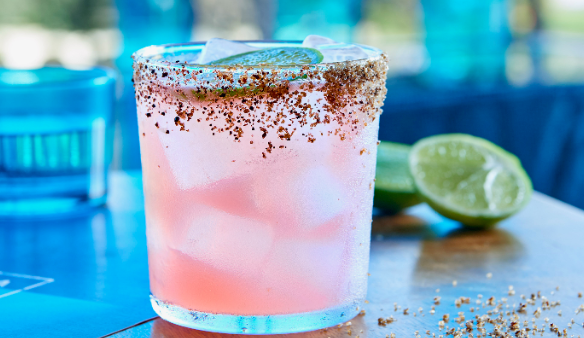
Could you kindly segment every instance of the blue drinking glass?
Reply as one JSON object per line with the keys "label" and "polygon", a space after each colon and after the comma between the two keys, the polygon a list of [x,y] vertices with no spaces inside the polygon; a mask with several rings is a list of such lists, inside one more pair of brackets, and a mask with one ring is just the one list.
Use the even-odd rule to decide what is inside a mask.
{"label": "blue drinking glass", "polygon": [[73,70],[56,67],[49,67],[35,70],[18,70],[0,69],[0,219],[59,216],[77,214],[105,203],[107,188],[107,171],[111,157],[111,123],[115,99],[115,77],[110,70],[99,68],[84,70]]}

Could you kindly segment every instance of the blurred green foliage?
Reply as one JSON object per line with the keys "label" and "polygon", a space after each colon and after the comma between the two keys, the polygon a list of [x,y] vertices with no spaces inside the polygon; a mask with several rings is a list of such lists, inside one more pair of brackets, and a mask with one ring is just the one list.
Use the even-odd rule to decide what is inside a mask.
{"label": "blurred green foliage", "polygon": [[368,21],[375,23],[378,27],[389,33],[398,34],[414,34],[419,33],[421,21],[419,17],[421,13],[419,0],[370,0],[365,2],[363,17]]}
{"label": "blurred green foliage", "polygon": [[[277,27],[286,27],[295,24],[287,21],[288,17],[293,20],[305,16],[306,21],[312,17],[320,18],[315,22],[310,22],[309,26],[325,23],[333,25],[338,22],[343,24],[354,25],[361,21],[371,22],[388,34],[415,34],[423,32],[422,22],[423,12],[419,0],[344,0],[340,2],[328,0],[304,0],[300,1],[279,1],[278,6],[271,6],[286,14],[277,16],[282,22],[272,23]],[[51,29],[76,30],[85,30],[115,27],[117,23],[117,13],[113,0],[3,0],[0,12],[0,25],[36,24]],[[520,34],[524,31],[526,26],[530,26],[536,16],[540,19],[539,26],[546,30],[584,33],[584,9],[570,10],[556,6],[556,0],[508,0],[509,19],[518,23]],[[444,0],[444,6],[448,6],[452,1]],[[222,8],[222,12],[229,12],[230,8]],[[144,0],[144,2],[152,2],[157,0]],[[201,0],[192,0],[195,4]],[[261,7],[265,7],[265,0]],[[237,5],[232,9],[238,9]]]}
{"label": "blurred green foliage", "polygon": [[76,30],[86,30],[102,28],[108,28],[114,26],[116,18],[115,11],[111,0],[3,0],[0,12],[0,24],[7,25],[36,24],[51,29]]}
{"label": "blurred green foliage", "polygon": [[574,33],[584,33],[584,10],[580,10],[570,11],[555,9],[548,10],[542,11],[543,28],[548,30],[569,32]]}

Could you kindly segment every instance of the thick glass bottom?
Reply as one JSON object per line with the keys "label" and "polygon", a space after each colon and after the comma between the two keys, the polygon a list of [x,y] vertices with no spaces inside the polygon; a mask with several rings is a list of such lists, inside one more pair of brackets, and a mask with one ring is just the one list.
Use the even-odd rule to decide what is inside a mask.
{"label": "thick glass bottom", "polygon": [[104,204],[106,200],[105,173],[101,175],[93,175],[88,171],[83,173],[71,174],[66,173],[40,176],[7,177],[0,172],[0,219],[16,219],[40,217],[45,218],[53,218],[68,217],[85,213],[96,207]]}
{"label": "thick glass bottom", "polygon": [[0,199],[0,220],[33,220],[38,218],[47,219],[59,219],[79,216],[90,212],[96,208],[105,204],[107,196],[105,195],[99,198],[90,199],[79,197],[66,197],[42,198],[18,200],[10,200]]}
{"label": "thick glass bottom", "polygon": [[[109,158],[106,142],[106,128],[104,118],[99,118],[94,121],[88,121],[85,129],[74,128],[67,123],[64,115],[46,116],[40,114],[39,118],[46,117],[48,120],[33,124],[40,129],[29,134],[24,134],[25,130],[20,130],[18,126],[3,125],[4,131],[0,130],[0,219],[52,218],[68,217],[86,213],[95,207],[104,204],[106,199],[107,173]],[[69,126],[73,129],[61,129]],[[72,116],[72,121],[78,121]],[[13,133],[19,130],[23,133]],[[57,131],[50,128],[57,127]]]}
{"label": "thick glass bottom", "polygon": [[352,319],[360,312],[357,301],[346,305],[325,310],[294,314],[247,316],[208,313],[188,310],[178,306],[166,303],[151,295],[151,301],[154,311],[163,319],[178,325],[195,329],[214,332],[238,334],[276,334],[302,332],[320,329],[336,325]]}

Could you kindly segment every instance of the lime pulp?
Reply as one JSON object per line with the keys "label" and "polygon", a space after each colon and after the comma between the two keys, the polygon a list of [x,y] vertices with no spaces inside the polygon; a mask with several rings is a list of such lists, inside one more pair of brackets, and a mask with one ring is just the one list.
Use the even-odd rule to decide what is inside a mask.
{"label": "lime pulp", "polygon": [[323,56],[317,49],[302,47],[279,47],[275,48],[268,48],[234,55],[208,63],[211,65],[219,65],[232,66],[236,65],[251,66],[260,66],[264,65],[275,66],[285,66],[311,64],[317,64],[323,61]]}
{"label": "lime pulp", "polygon": [[441,214],[469,226],[490,226],[514,214],[526,205],[529,200],[533,190],[531,181],[522,167],[518,158],[487,140],[463,134],[444,134],[423,139],[414,144],[409,157],[409,167],[420,196],[434,209]]}

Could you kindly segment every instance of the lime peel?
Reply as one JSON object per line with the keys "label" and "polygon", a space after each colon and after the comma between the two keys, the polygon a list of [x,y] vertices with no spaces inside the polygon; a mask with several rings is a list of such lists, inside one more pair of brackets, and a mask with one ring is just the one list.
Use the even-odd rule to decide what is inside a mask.
{"label": "lime peel", "polygon": [[[317,50],[312,48],[298,47],[281,47],[275,48],[262,49],[234,55],[208,63],[211,65],[223,65],[227,66],[240,65],[246,66],[263,65],[273,65],[280,66],[319,63],[323,60],[323,55]],[[226,89],[218,88],[205,93],[192,89],[190,93],[191,98],[198,101],[203,101],[211,98],[222,98],[245,97],[245,96],[262,94],[266,88],[244,86]],[[291,82],[309,79],[307,74],[301,74],[297,76],[292,76],[286,80]],[[188,100],[189,98],[186,93],[182,92],[174,93],[179,99]],[[272,85],[268,87],[276,87]]]}
{"label": "lime peel", "polygon": [[417,194],[417,190],[409,171],[408,158],[411,146],[403,144],[384,141],[380,141],[377,151],[377,158],[376,177],[374,195],[374,206],[390,213],[396,213],[408,207],[421,203],[421,200]]}

